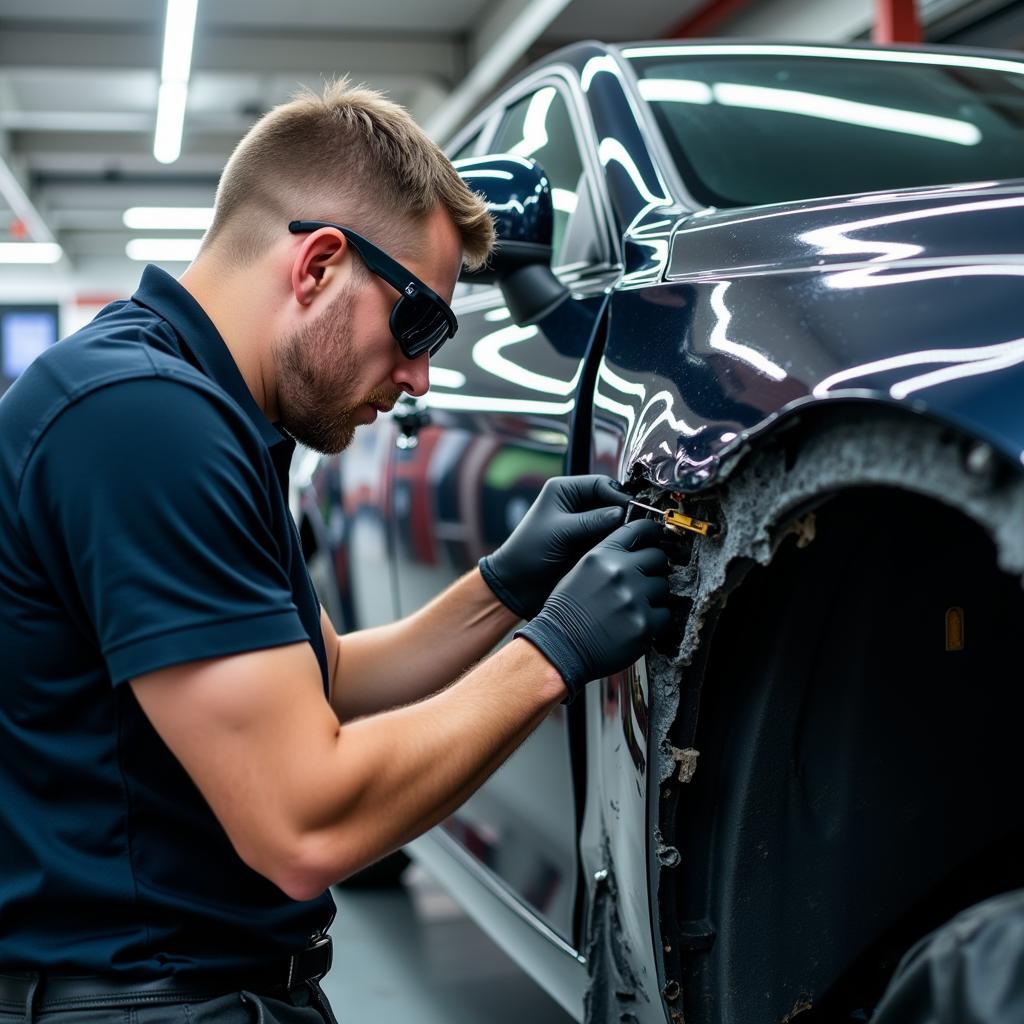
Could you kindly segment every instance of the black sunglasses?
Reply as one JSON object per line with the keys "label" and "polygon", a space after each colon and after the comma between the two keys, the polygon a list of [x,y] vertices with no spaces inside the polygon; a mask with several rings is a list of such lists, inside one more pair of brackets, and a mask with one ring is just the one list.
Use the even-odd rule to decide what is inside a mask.
{"label": "black sunglasses", "polygon": [[400,293],[400,297],[392,309],[389,321],[390,330],[406,358],[414,359],[425,353],[435,354],[446,340],[454,335],[458,328],[458,322],[450,307],[441,297],[385,252],[354,230],[332,222],[296,220],[289,223],[289,231],[293,233],[305,233],[328,227],[341,231],[357,251],[369,270],[384,280]]}

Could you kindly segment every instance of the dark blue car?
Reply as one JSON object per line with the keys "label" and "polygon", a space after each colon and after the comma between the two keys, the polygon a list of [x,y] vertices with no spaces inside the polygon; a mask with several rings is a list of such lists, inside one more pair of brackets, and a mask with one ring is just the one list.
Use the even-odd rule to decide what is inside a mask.
{"label": "dark blue car", "polygon": [[456,137],[448,150],[474,188],[486,194],[505,242],[487,272],[464,281],[454,301],[461,331],[432,361],[430,393],[361,430],[343,456],[320,460],[301,497],[301,532],[325,603],[340,630],[377,626],[414,611],[503,541],[550,475],[599,471],[621,479],[642,502],[691,517],[670,539],[678,604],[674,636],[628,671],[593,684],[572,707],[558,709],[490,782],[411,851],[572,1015],[590,1021],[744,1024],[867,1020],[905,950],[963,908],[1024,884],[1024,827],[1018,754],[1024,709],[1017,642],[1024,614],[1024,61],[999,52],[717,43],[572,46],[527,72]]}

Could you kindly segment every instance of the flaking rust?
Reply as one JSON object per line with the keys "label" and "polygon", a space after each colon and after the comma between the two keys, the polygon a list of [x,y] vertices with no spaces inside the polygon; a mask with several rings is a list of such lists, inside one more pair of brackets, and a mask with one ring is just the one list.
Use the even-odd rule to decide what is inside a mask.
{"label": "flaking rust", "polygon": [[699,756],[699,751],[693,748],[680,749],[673,746],[671,750],[672,759],[679,764],[678,781],[682,783],[690,783],[696,771]]}

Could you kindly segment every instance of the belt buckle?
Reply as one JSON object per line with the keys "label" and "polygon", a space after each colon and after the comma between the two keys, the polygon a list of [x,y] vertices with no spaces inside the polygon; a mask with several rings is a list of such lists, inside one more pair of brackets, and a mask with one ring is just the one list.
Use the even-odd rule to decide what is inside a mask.
{"label": "belt buckle", "polygon": [[322,935],[312,941],[310,946],[289,958],[286,986],[288,990],[301,983],[311,981],[319,982],[331,969],[333,957],[333,945],[330,936]]}

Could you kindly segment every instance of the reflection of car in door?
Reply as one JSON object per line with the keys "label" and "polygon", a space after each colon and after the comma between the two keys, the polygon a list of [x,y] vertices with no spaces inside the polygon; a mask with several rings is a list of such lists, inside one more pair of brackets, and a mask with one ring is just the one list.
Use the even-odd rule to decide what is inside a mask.
{"label": "reflection of car in door", "polygon": [[450,150],[473,187],[486,193],[506,241],[487,276],[466,279],[454,300],[461,331],[432,361],[430,394],[361,429],[343,456],[321,460],[302,498],[301,528],[311,557],[331,563],[339,629],[369,627],[415,610],[502,541],[552,474],[607,471],[648,502],[715,523],[716,535],[679,534],[671,541],[681,610],[673,643],[556,711],[474,798],[411,848],[485,927],[574,1015],[594,1020],[745,1022],[866,1019],[902,951],[934,925],[989,894],[1024,885],[1024,820],[1015,797],[1014,736],[1021,700],[999,670],[1020,624],[1024,545],[1021,278],[1024,177],[1024,64],[1002,54],[725,44],[570,47],[521,79],[456,137]]}

